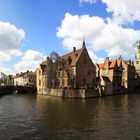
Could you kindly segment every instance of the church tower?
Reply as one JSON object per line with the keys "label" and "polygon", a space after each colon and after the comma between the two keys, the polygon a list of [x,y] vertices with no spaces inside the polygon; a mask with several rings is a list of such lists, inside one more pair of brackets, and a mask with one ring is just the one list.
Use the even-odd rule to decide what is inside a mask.
{"label": "church tower", "polygon": [[136,72],[139,76],[140,74],[140,41],[137,41],[136,46],[137,47],[136,49],[135,60],[135,64]]}

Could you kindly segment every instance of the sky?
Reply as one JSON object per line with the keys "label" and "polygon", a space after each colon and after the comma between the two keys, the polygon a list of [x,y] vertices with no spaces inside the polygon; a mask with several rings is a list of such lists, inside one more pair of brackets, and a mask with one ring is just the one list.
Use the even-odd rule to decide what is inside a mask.
{"label": "sky", "polygon": [[116,59],[120,54],[125,59],[134,59],[136,46],[136,41],[140,40],[140,4],[139,0],[71,0],[0,0],[0,72],[3,72],[7,74],[13,74],[30,70],[34,71],[39,65],[53,50],[57,52],[60,56],[69,52],[75,47],[78,49],[82,46],[83,39],[85,39],[86,45],[88,52],[94,63],[102,63],[106,57],[110,57],[112,59]]}

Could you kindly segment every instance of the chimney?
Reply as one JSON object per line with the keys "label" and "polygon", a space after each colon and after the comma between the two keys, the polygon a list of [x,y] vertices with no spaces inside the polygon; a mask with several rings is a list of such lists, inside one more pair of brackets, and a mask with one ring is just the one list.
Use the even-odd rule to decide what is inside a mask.
{"label": "chimney", "polygon": [[106,68],[109,68],[109,57],[106,57],[104,64]]}
{"label": "chimney", "polygon": [[109,61],[109,57],[105,57],[107,58],[105,59]]}
{"label": "chimney", "polygon": [[76,50],[76,47],[73,47],[73,52],[77,51]]}
{"label": "chimney", "polygon": [[131,66],[131,60],[129,58],[129,63]]}
{"label": "chimney", "polygon": [[122,57],[123,56],[119,55],[118,59],[122,59]]}
{"label": "chimney", "polygon": [[47,57],[47,61],[49,61],[49,59],[51,58]]}

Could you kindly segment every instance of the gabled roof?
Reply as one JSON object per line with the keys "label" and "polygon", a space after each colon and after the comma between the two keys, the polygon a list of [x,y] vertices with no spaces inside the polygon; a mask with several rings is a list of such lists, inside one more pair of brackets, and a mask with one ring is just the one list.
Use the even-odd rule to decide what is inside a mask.
{"label": "gabled roof", "polygon": [[67,60],[70,58],[71,60],[70,66],[75,66],[80,56],[84,49],[83,46],[82,48],[74,51],[70,53],[64,55],[59,58]]}
{"label": "gabled roof", "polygon": [[117,60],[117,64],[120,68],[122,60],[118,59]]}
{"label": "gabled roof", "polygon": [[104,64],[102,63],[103,64],[98,64],[99,69],[103,69],[104,68]]}
{"label": "gabled roof", "polygon": [[98,64],[97,65],[99,68],[100,69],[110,68],[111,69],[115,67],[117,62],[116,60],[109,60],[108,63],[104,63]]}
{"label": "gabled roof", "polygon": [[116,60],[109,60],[109,68],[114,68],[116,64]]}

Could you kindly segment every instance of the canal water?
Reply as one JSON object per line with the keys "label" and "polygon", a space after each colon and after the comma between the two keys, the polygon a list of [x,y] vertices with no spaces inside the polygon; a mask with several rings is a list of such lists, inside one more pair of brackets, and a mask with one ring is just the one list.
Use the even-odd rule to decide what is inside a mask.
{"label": "canal water", "polygon": [[32,140],[134,140],[140,138],[140,94],[132,94],[126,95],[110,96],[101,98],[87,99],[64,99],[55,97],[51,97],[39,95],[29,94],[24,95],[20,94],[13,94],[9,95],[0,97],[0,140],[21,140],[19,139]]}

